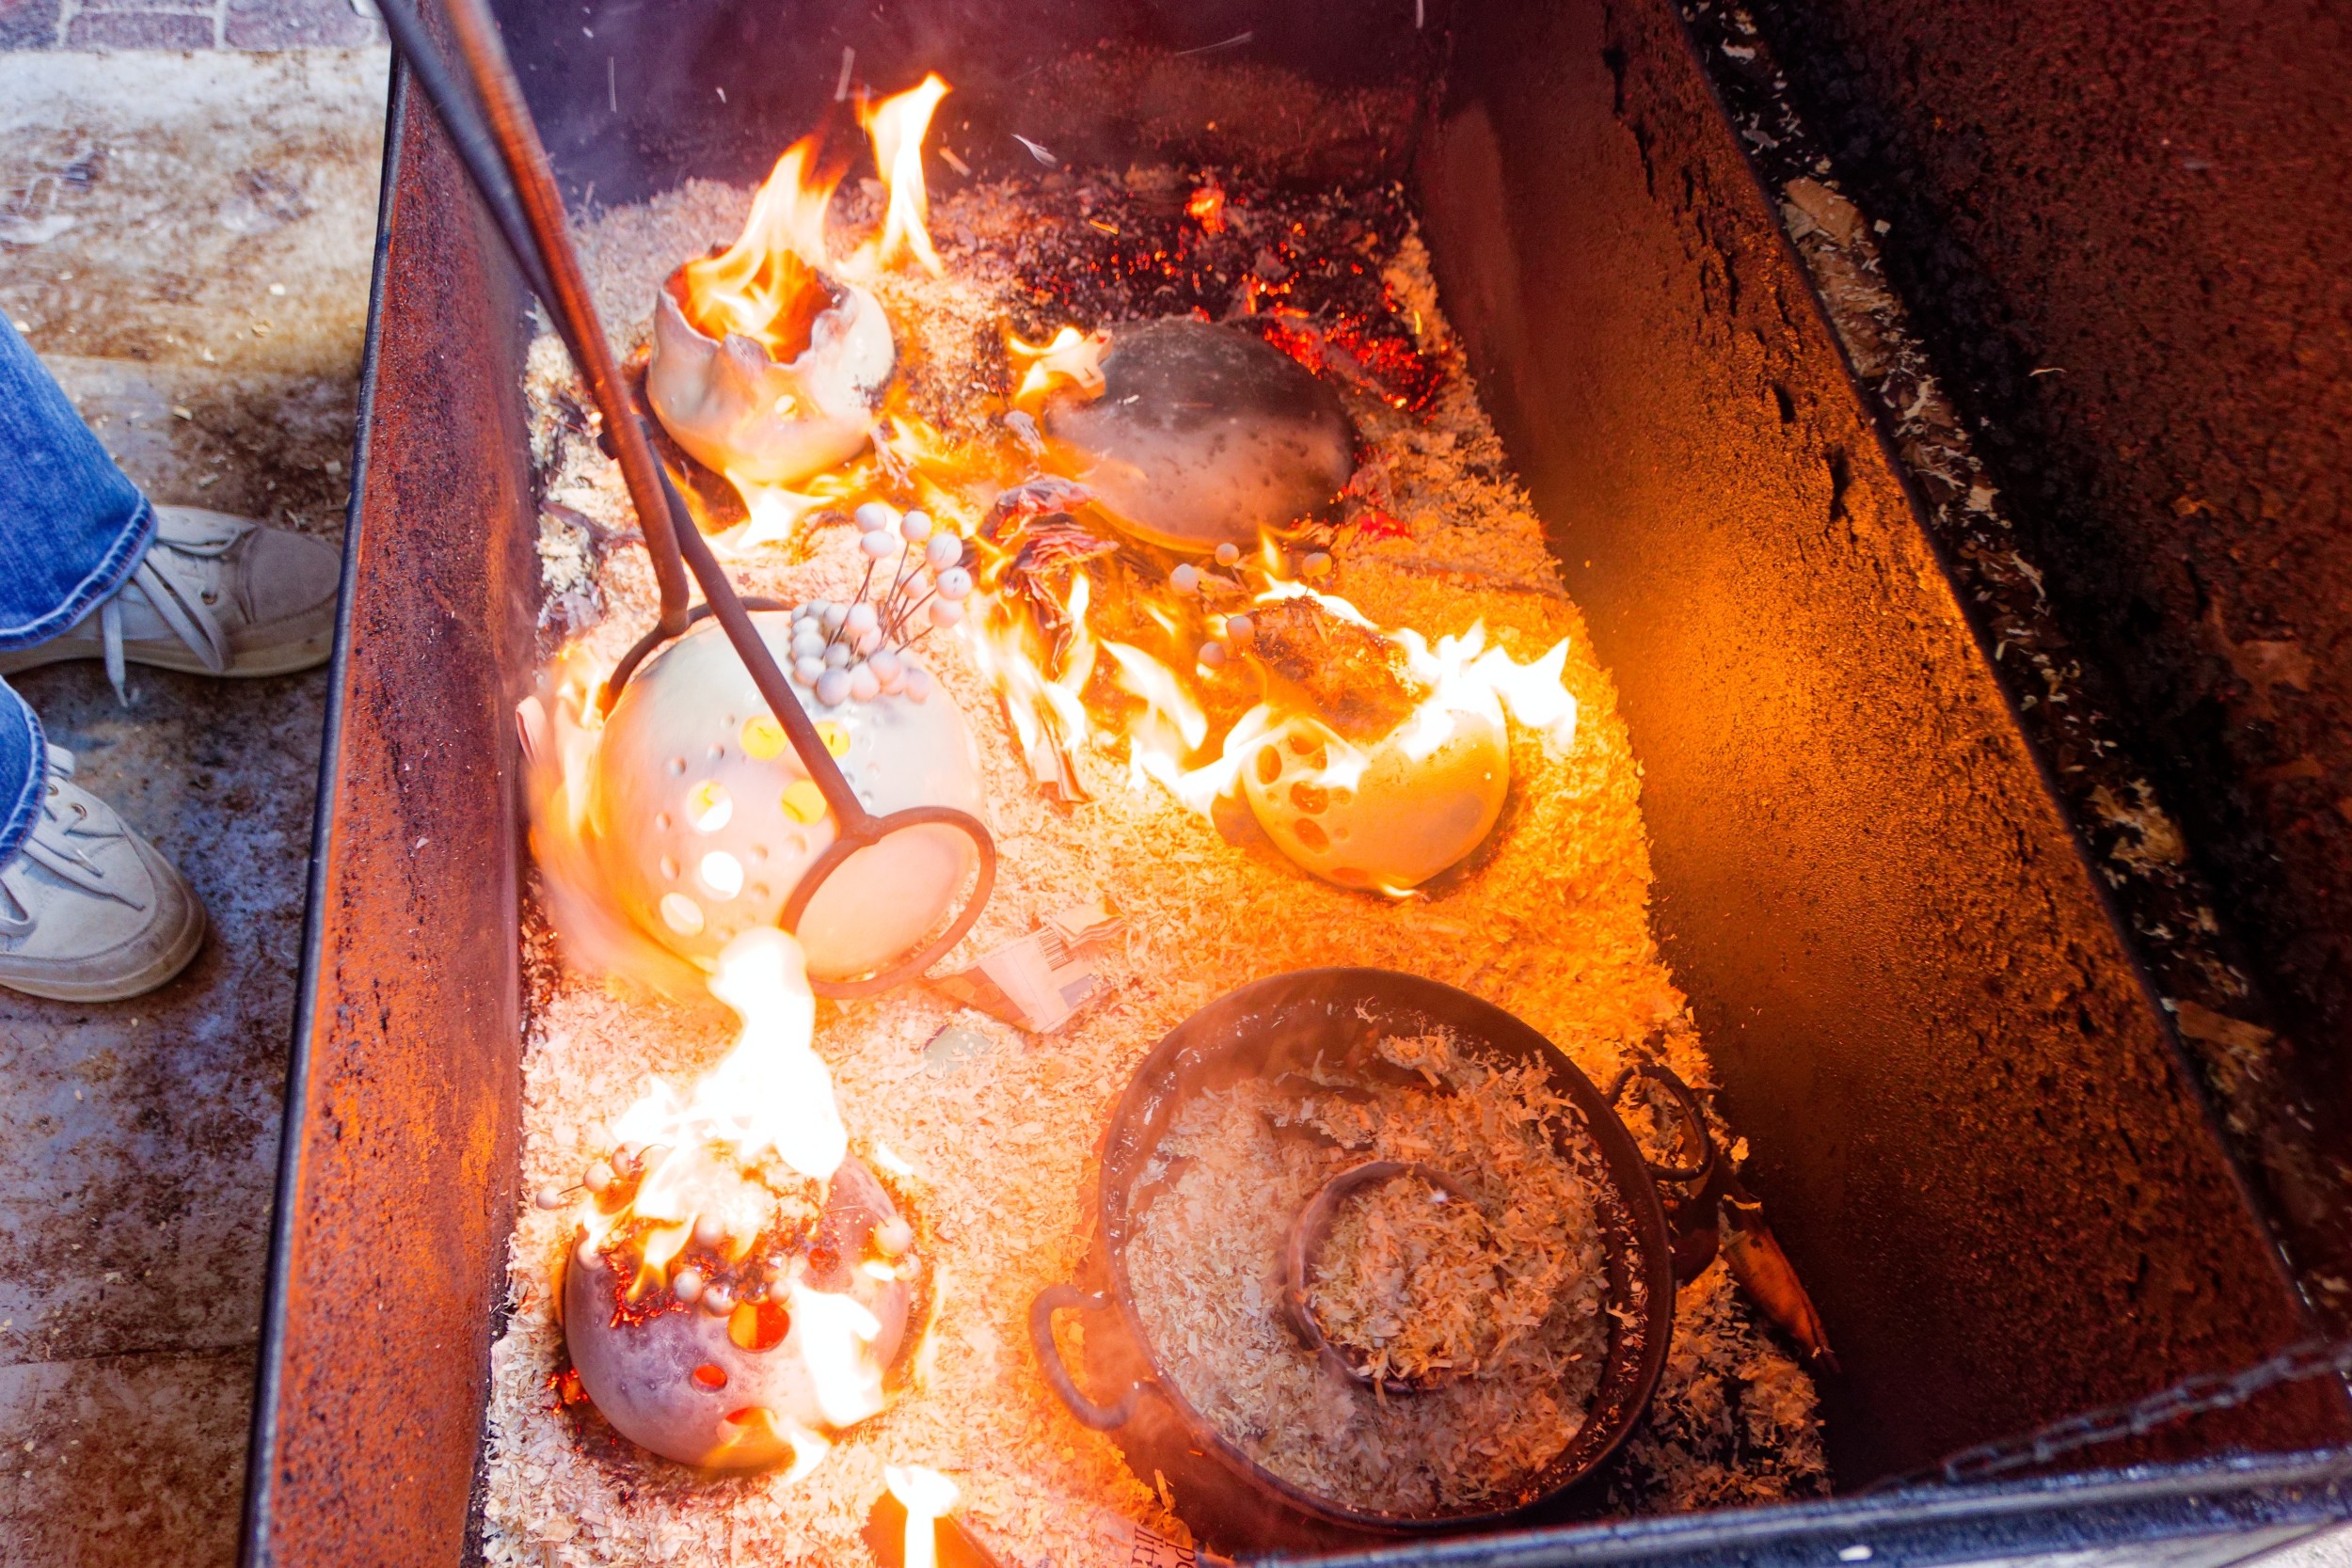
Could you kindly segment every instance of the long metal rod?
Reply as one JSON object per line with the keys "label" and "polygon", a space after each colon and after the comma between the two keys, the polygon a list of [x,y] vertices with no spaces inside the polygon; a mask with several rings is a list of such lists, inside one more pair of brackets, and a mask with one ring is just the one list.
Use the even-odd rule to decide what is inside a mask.
{"label": "long metal rod", "polygon": [[[458,155],[525,280],[537,297],[552,300],[554,292],[497,150],[485,134],[478,111],[462,84],[450,72],[423,28],[422,21],[408,0],[379,0],[379,12],[414,81],[432,103]],[[579,363],[580,350],[571,341],[568,322],[558,318],[553,324]]]}
{"label": "long metal rod", "polygon": [[[546,154],[485,0],[445,0],[453,35],[537,253],[548,289],[541,296],[551,313],[564,322],[565,338],[603,420],[603,431],[634,503],[660,588],[661,630],[674,636],[686,630],[691,594],[675,519],[662,485],[662,469],[634,415],[623,374],[597,317],[589,289],[569,238],[568,220]],[[705,592],[716,604],[722,593],[733,598],[731,585],[704,583]],[[749,664],[753,650],[738,646]]]}
{"label": "long metal rod", "polygon": [[484,0],[446,0],[452,26],[474,91],[463,91],[405,0],[384,0],[392,37],[433,103],[529,285],[538,293],[585,379],[604,422],[604,439],[622,467],[661,590],[661,622],[630,659],[657,641],[682,634],[698,615],[689,605],[688,573],[702,587],[707,605],[825,800],[837,826],[834,841],[804,870],[787,903],[780,924],[794,932],[819,887],[858,854],[895,832],[944,828],[966,836],[977,855],[972,893],[943,931],[914,955],[865,979],[810,982],[818,995],[846,998],[869,995],[918,978],[971,931],[993,890],[997,857],[992,833],[977,817],[955,808],[922,805],[878,817],[868,812],[826,746],[719,562],[701,537],[629,396],[571,244],[567,219],[548,160]]}

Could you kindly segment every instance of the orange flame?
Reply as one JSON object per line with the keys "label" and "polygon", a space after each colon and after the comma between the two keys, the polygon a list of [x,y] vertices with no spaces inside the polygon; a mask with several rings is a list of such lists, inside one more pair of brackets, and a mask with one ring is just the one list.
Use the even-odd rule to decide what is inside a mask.
{"label": "orange flame", "polygon": [[906,1510],[902,1557],[903,1568],[937,1568],[936,1524],[953,1509],[960,1497],[960,1490],[951,1479],[926,1466],[885,1465],[883,1473],[887,1490]]}
{"label": "orange flame", "polygon": [[1034,416],[1054,390],[1066,386],[1074,388],[1082,396],[1091,398],[1101,393],[1105,384],[1100,361],[1110,344],[1107,332],[1081,333],[1075,326],[1064,325],[1045,345],[1032,344],[1009,332],[1006,340],[1009,356],[1023,373],[1013,397],[1014,407]]}
{"label": "orange flame", "polygon": [[827,263],[826,212],[837,181],[816,174],[817,138],[807,137],[787,149],[755,197],[743,231],[735,244],[721,253],[687,263],[681,271],[681,308],[694,327],[716,339],[736,333],[760,342],[774,359],[787,364],[807,348],[814,321],[833,301],[833,293],[819,274]]}
{"label": "orange flame", "polygon": [[910,256],[935,277],[946,271],[927,230],[928,196],[922,166],[922,143],[937,105],[951,88],[934,71],[914,87],[881,102],[860,116],[872,141],[878,168],[889,194],[885,216],[877,249],[877,261],[885,266]]}

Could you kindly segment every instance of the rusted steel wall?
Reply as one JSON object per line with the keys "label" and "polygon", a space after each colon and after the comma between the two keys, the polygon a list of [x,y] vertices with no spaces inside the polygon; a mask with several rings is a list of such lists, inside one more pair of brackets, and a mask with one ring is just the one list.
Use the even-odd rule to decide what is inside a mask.
{"label": "rusted steel wall", "polygon": [[2096,659],[2160,787],[2330,1103],[2320,1115],[2339,1125],[2352,1104],[2352,17],[2325,0],[2258,6],[2195,0],[2139,7],[2075,0],[2024,7],[1981,0],[1767,0],[1755,8],[1800,103],[1865,212],[1890,224],[1881,246],[1972,423],[2063,612]]}
{"label": "rusted steel wall", "polygon": [[347,533],[342,630],[332,689],[248,1485],[244,1560],[256,1565],[458,1562],[462,1555],[515,1189],[519,1127],[519,959],[513,703],[530,647],[536,579],[519,381],[519,302],[504,266],[492,266],[458,168],[419,98],[396,89],[388,150],[389,187],[362,409],[359,484]]}
{"label": "rusted steel wall", "polygon": [[[1843,1486],[2159,1385],[2186,1371],[2249,1362],[2308,1328],[2006,702],[1788,245],[1665,3],[1591,3],[1463,12],[1448,99],[1420,181],[1445,296],[1620,690],[1644,769],[1661,939],[1706,1028],[1776,1226],[1817,1296],[1848,1371],[1825,1385],[1827,1433]],[[2289,1398],[2252,1417],[2167,1441],[2289,1443],[2342,1429],[2340,1410]]]}

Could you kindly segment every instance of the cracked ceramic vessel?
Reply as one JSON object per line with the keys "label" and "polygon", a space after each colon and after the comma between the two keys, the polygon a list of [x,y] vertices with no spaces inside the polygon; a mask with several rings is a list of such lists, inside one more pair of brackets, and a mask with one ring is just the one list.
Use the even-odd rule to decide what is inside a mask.
{"label": "cracked ceramic vessel", "polygon": [[895,364],[895,342],[882,307],[869,292],[820,273],[817,280],[833,297],[812,321],[808,346],[787,363],[779,363],[760,341],[735,332],[717,340],[690,322],[684,307],[685,273],[680,268],[657,293],[651,357],[646,370],[646,395],[666,431],[699,463],[742,482],[783,484],[797,483],[850,459],[868,439],[874,403]]}

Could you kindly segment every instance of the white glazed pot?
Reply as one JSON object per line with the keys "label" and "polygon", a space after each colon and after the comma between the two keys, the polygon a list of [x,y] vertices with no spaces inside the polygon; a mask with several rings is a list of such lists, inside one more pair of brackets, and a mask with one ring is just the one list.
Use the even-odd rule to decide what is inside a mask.
{"label": "white glazed pot", "polygon": [[[836,837],[835,821],[716,622],[705,622],[649,659],[629,681],[604,725],[592,783],[590,834],[608,885],[633,920],[673,951],[706,967],[739,931],[777,922],[803,872]],[[868,973],[911,950],[946,915],[977,857],[970,840],[951,828],[927,827],[891,834],[831,876],[802,918],[798,934],[814,976],[841,980]],[[984,801],[975,744],[954,702],[929,682],[930,694],[919,700],[904,691],[828,705],[794,688],[866,809],[879,816],[920,805],[949,806],[980,816]],[[762,610],[752,617],[781,666],[791,668],[789,615]]]}

